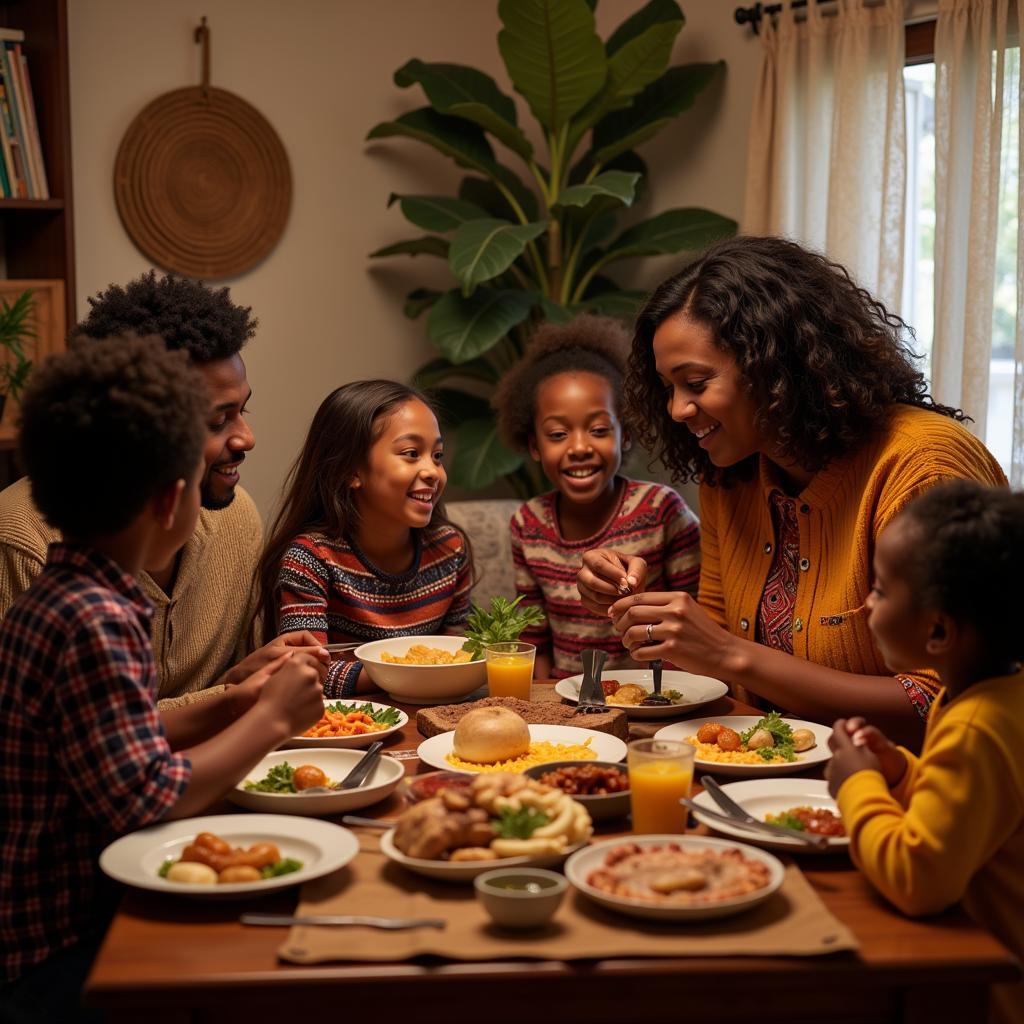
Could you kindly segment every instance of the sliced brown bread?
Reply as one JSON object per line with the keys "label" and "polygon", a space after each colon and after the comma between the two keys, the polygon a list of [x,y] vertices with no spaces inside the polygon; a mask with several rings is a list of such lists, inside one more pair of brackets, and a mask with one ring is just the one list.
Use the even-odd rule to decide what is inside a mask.
{"label": "sliced brown bread", "polygon": [[432,707],[419,710],[416,715],[416,725],[420,734],[427,738],[442,733],[454,730],[463,716],[470,711],[481,707],[500,706],[510,709],[523,717],[528,724],[565,725],[586,728],[616,736],[624,741],[628,741],[628,720],[625,712],[618,710],[582,715],[574,715],[575,706],[551,701],[527,701],[506,697],[489,697],[473,702]]}

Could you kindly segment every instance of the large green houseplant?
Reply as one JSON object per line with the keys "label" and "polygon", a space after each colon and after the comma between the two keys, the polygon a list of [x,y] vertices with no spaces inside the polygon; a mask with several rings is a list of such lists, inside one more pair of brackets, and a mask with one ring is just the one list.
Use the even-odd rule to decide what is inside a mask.
{"label": "large green houseplant", "polygon": [[33,364],[26,356],[25,341],[35,338],[35,332],[28,321],[34,306],[33,291],[27,288],[10,304],[5,298],[0,305],[0,417],[2,417],[8,397],[16,401],[27,383]]}
{"label": "large green houseplant", "polygon": [[[736,230],[736,222],[701,208],[671,209],[616,232],[617,217],[638,199],[647,168],[634,149],[672,122],[723,69],[723,62],[669,66],[672,48],[685,19],[675,0],[650,0],[603,41],[595,32],[594,0],[500,0],[498,44],[510,81],[538,121],[546,153],[540,154],[518,123],[515,104],[490,76],[472,67],[410,60],[393,76],[400,87],[420,86],[429,104],[371,129],[367,139],[402,137],[428,144],[471,172],[460,181],[457,196],[391,195],[408,221],[428,234],[398,242],[370,254],[374,258],[427,255],[445,259],[458,285],[443,293],[420,287],[409,294],[403,310],[413,319],[427,312],[426,331],[441,354],[419,369],[414,380],[437,395],[447,422],[456,429],[456,455],[448,472],[453,482],[470,489],[484,488],[502,475],[524,497],[544,486],[533,464],[501,446],[486,396],[503,372],[522,356],[535,321],[568,319],[582,310],[632,317],[644,293],[621,289],[607,270],[622,260],[696,250]],[[522,177],[495,156],[495,141],[526,169]]]}

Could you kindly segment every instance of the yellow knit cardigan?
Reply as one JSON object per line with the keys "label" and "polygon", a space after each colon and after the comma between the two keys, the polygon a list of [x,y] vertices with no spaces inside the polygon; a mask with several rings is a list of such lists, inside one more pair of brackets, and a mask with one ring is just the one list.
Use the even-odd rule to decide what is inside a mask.
{"label": "yellow knit cardigan", "polygon": [[[874,550],[880,532],[910,500],[938,482],[955,478],[973,479],[992,485],[1006,485],[1006,478],[992,454],[965,428],[951,418],[916,407],[898,406],[885,430],[875,439],[820,471],[797,497],[800,569],[793,624],[794,656],[852,674],[890,675],[868,629],[865,600],[869,591]],[[739,637],[755,640],[760,603],[776,542],[769,501],[772,489],[782,489],[771,462],[761,456],[759,472],[753,479],[726,487],[703,484],[700,490],[702,557],[699,602],[715,621]],[[928,673],[913,676],[933,696],[939,685]]]}

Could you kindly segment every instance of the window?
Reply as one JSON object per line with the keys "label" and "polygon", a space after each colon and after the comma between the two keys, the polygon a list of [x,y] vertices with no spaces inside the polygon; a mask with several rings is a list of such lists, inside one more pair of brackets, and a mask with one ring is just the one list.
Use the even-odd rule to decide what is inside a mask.
{"label": "window", "polygon": [[[1013,420],[1014,354],[1017,307],[1016,271],[1019,204],[1018,108],[1014,101],[1020,87],[1020,50],[1007,48],[1004,77],[1004,118],[1002,128],[1000,186],[988,406],[985,443],[1009,475]],[[934,328],[935,159],[935,66],[932,61],[908,64],[904,72],[907,127],[907,198],[903,306],[904,316],[917,330],[917,348],[929,366]],[[908,60],[919,59],[912,56],[908,29]]]}

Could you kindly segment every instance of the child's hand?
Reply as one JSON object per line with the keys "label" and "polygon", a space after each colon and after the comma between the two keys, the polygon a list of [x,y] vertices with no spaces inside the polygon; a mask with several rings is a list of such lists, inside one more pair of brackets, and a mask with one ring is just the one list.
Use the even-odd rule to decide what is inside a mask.
{"label": "child's hand", "polygon": [[615,551],[609,548],[599,548],[586,552],[583,556],[583,565],[577,576],[577,585],[584,606],[598,615],[605,615],[608,607],[619,598],[627,594],[641,592],[646,581],[647,565],[644,559]]}
{"label": "child's hand", "polygon": [[312,656],[319,667],[321,681],[325,680],[331,660],[330,655],[312,633],[305,631],[296,631],[280,635],[269,643],[255,650],[225,673],[217,682],[229,685],[237,685],[261,670],[268,667],[285,653],[292,651],[299,651]]}
{"label": "child's hand", "polygon": [[324,712],[323,693],[318,662],[309,655],[297,651],[286,653],[281,664],[265,681],[260,689],[258,700],[261,706],[268,706],[288,727],[289,735],[299,735],[318,721]]}
{"label": "child's hand", "polygon": [[833,755],[825,770],[825,777],[829,787],[830,794],[835,797],[844,782],[852,775],[861,770],[875,770],[881,772],[880,760],[868,747],[855,745],[847,727],[847,720],[839,719],[834,723],[832,735],[829,740],[829,746]]}
{"label": "child's hand", "polygon": [[854,746],[867,748],[878,758],[880,769],[890,789],[894,788],[902,779],[907,767],[906,757],[900,749],[894,744],[876,727],[868,724],[864,718],[859,716],[845,720],[845,727],[852,740]]}

